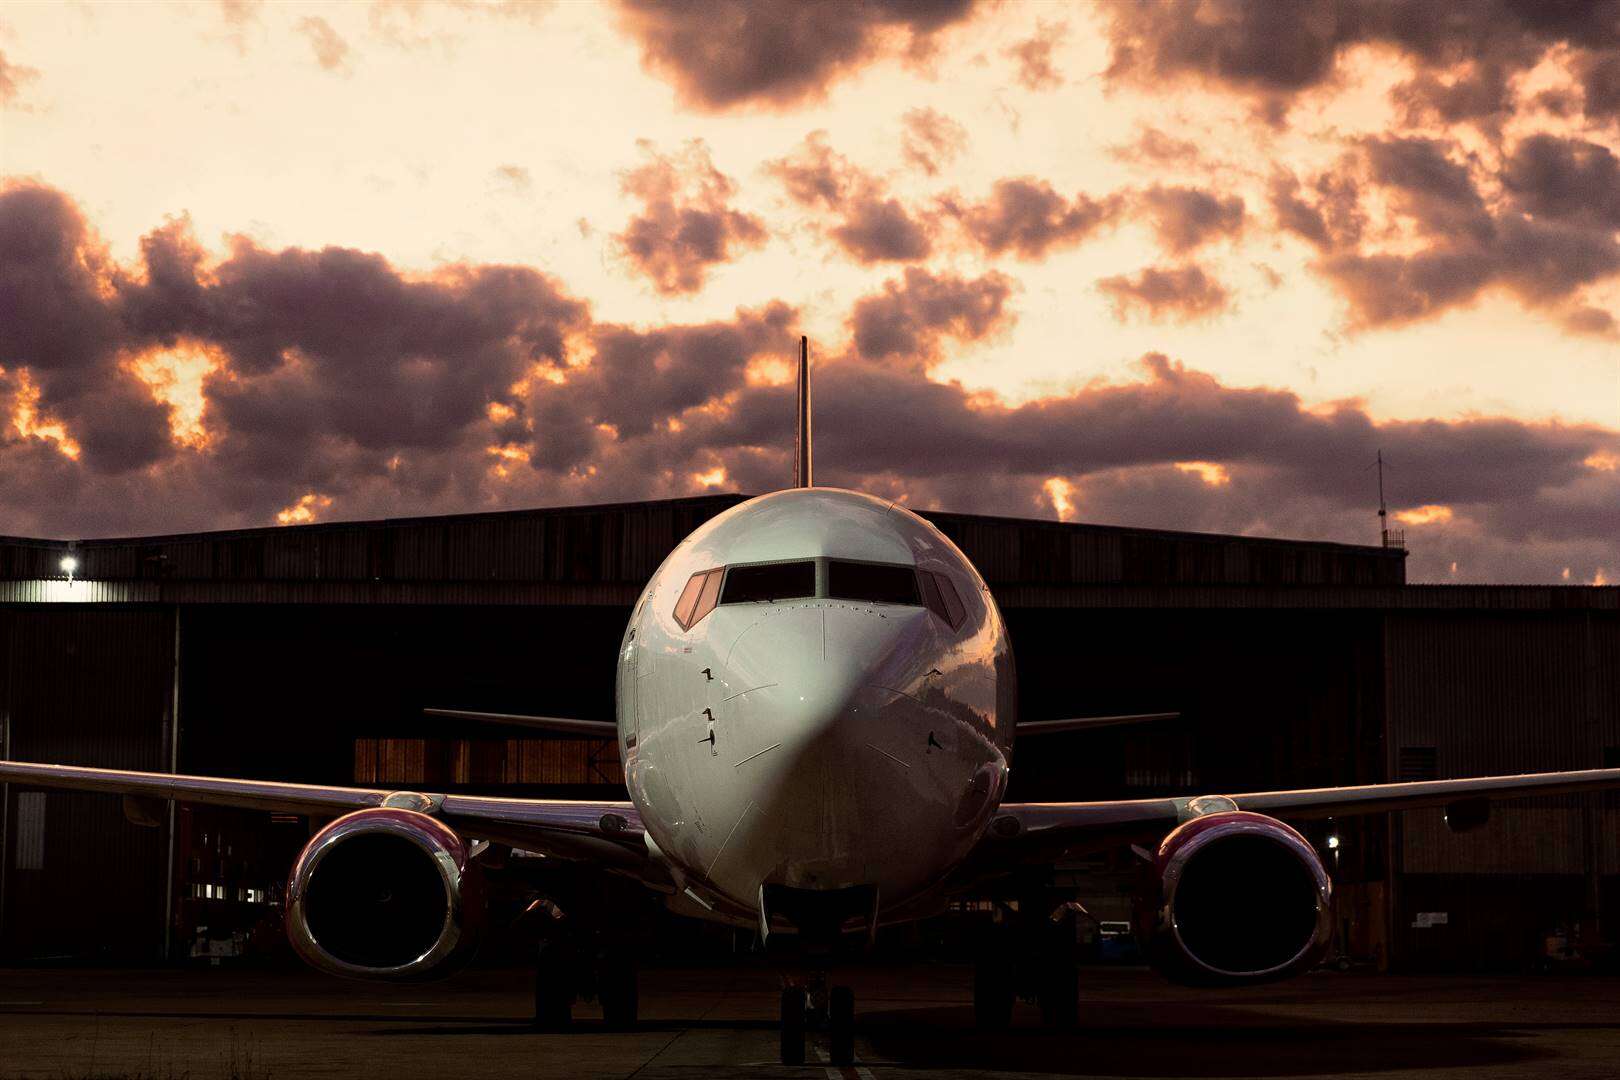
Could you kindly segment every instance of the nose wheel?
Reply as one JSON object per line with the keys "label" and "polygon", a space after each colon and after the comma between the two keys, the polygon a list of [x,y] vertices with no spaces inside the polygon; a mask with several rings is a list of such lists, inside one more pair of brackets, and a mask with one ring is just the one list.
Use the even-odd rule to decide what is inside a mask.
{"label": "nose wheel", "polygon": [[802,1065],[805,1060],[805,1039],[806,995],[803,987],[791,985],[783,988],[781,995],[780,1026],[780,1062],[784,1065]]}
{"label": "nose wheel", "polygon": [[[835,986],[828,990],[825,1015],[830,1063],[836,1066],[851,1065],[855,1062],[854,992],[847,986]],[[783,1065],[803,1065],[805,1061],[808,1003],[808,993],[805,986],[796,984],[784,987],[781,993],[780,1060]]]}

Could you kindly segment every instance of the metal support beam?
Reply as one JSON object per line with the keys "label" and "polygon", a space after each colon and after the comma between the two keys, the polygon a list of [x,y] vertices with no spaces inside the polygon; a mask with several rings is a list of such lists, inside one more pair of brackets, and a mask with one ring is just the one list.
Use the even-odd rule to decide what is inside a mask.
{"label": "metal support beam", "polygon": [[[178,758],[180,683],[181,611],[177,604],[173,609],[173,630],[171,664],[171,691],[165,736],[168,773],[178,774]],[[167,821],[168,828],[166,865],[167,869],[162,940],[162,956],[165,961],[173,960],[173,936],[176,866],[177,818],[177,802],[168,800]]]}

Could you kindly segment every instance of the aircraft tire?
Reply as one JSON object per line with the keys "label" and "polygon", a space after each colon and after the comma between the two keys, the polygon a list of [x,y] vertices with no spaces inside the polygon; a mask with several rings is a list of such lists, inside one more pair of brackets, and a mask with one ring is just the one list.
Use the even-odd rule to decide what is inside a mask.
{"label": "aircraft tire", "polygon": [[568,1029],[572,1024],[573,982],[572,968],[561,954],[564,950],[542,948],[535,974],[534,991],[534,1013],[533,1026],[538,1030],[559,1031]]}
{"label": "aircraft tire", "polygon": [[598,975],[598,997],[605,1023],[611,1029],[629,1029],[635,1026],[638,1018],[639,1002],[638,973],[632,960],[626,956],[609,954],[601,963]]}
{"label": "aircraft tire", "polygon": [[855,1057],[854,1040],[854,993],[848,986],[834,986],[829,993],[829,1053],[831,1064],[835,1066],[845,1066],[854,1064]]}
{"label": "aircraft tire", "polygon": [[805,995],[802,987],[788,986],[783,989],[781,995],[780,1060],[783,1065],[802,1065],[805,1060]]}
{"label": "aircraft tire", "polygon": [[1044,959],[1041,965],[1040,980],[1037,999],[1042,1015],[1042,1025],[1047,1028],[1058,1029],[1072,1028],[1078,1024],[1079,993],[1078,988],[1079,975],[1078,964],[1073,956],[1060,950],[1057,954]]}
{"label": "aircraft tire", "polygon": [[1016,987],[1012,963],[1005,955],[998,952],[988,952],[977,959],[974,972],[974,1013],[976,1026],[983,1030],[1000,1030],[1010,1026],[1016,995]]}

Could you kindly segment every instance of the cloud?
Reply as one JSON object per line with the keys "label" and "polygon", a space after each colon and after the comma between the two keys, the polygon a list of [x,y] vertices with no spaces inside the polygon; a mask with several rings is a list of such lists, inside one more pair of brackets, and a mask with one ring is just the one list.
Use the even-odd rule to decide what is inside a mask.
{"label": "cloud", "polygon": [[620,24],[641,46],[644,69],[672,83],[683,105],[705,111],[719,111],[747,106],[783,107],[823,98],[833,84],[871,62],[899,53],[919,58],[932,51],[935,35],[972,14],[973,0],[824,0],[810,4],[795,0],[693,0],[683,3],[663,3],[658,0],[619,0]]}
{"label": "cloud", "polygon": [[24,87],[38,78],[39,72],[35,69],[17,64],[9,60],[3,51],[0,51],[0,109],[17,101]]}
{"label": "cloud", "polygon": [[1122,275],[1105,278],[1097,281],[1097,288],[1112,301],[1116,318],[1123,322],[1134,312],[1142,311],[1152,320],[1186,322],[1211,316],[1227,309],[1231,302],[1230,294],[1221,284],[1195,265],[1165,268],[1148,267],[1133,277]]}
{"label": "cloud", "polygon": [[1620,230],[1620,159],[1605,146],[1579,139],[1540,134],[1522,140],[1503,166],[1502,183],[1525,210],[1536,217],[1589,225],[1597,229]]}
{"label": "cloud", "polygon": [[1596,337],[1611,340],[1620,341],[1620,322],[1613,313],[1594,307],[1587,306],[1574,309],[1564,316],[1562,325],[1572,333]]}
{"label": "cloud", "polygon": [[1458,4],[1391,3],[1386,0],[1320,0],[1314,3],[1281,5],[1265,0],[1139,0],[1106,5],[1111,52],[1107,78],[1160,93],[1191,80],[1249,98],[1267,121],[1280,124],[1298,97],[1341,81],[1341,61],[1353,48],[1370,46],[1397,54],[1414,68],[1414,76],[1391,92],[1413,122],[1430,116],[1443,122],[1476,121],[1494,127],[1513,106],[1517,78],[1548,58],[1567,61],[1582,85],[1582,106],[1587,118],[1612,120],[1620,116],[1620,9],[1612,4],[1542,4],[1487,0]]}
{"label": "cloud", "polygon": [[529,168],[512,164],[503,164],[492,170],[491,176],[498,183],[515,192],[527,192],[532,186],[533,179]]}
{"label": "cloud", "polygon": [[[1592,325],[1592,317],[1569,313],[1588,286],[1620,273],[1620,246],[1615,240],[1617,206],[1608,183],[1616,166],[1612,153],[1594,144],[1539,135],[1523,141],[1507,159],[1497,180],[1508,198],[1489,202],[1482,192],[1482,167],[1451,140],[1393,136],[1366,140],[1315,182],[1315,198],[1307,198],[1292,177],[1273,180],[1272,201],[1281,226],[1310,240],[1323,254],[1316,267],[1347,303],[1352,328],[1394,326],[1427,318],[1474,301],[1486,288],[1503,288],[1528,307],[1561,310],[1578,325]],[[1382,248],[1364,235],[1367,197],[1374,192],[1386,202],[1400,226]]]}
{"label": "cloud", "polygon": [[18,369],[26,366],[30,383],[38,392],[37,409],[42,416],[66,425],[82,452],[83,466],[97,472],[114,473],[147,466],[166,454],[169,442],[167,412],[151,399],[144,386],[118,362],[123,338],[117,318],[103,297],[120,279],[75,205],[55,190],[35,184],[19,184],[0,192],[0,256],[5,262],[0,277],[0,367],[6,368],[12,393],[17,392]]}
{"label": "cloud", "polygon": [[929,230],[896,199],[873,194],[853,200],[847,207],[843,222],[828,232],[842,248],[863,264],[885,261],[913,261],[926,258],[933,248]]}
{"label": "cloud", "polygon": [[926,367],[937,361],[945,337],[965,342],[982,339],[1011,326],[1014,316],[1007,304],[1013,289],[1012,279],[993,271],[975,279],[934,273],[908,266],[902,278],[888,280],[879,292],[856,301],[850,319],[856,353],[865,360],[896,358],[908,367]]}
{"label": "cloud", "polygon": [[225,25],[225,38],[239,54],[246,55],[249,32],[261,25],[260,14],[264,7],[264,0],[219,0],[218,4],[220,16]]}
{"label": "cloud", "polygon": [[830,147],[824,131],[814,131],[789,156],[765,163],[764,170],[782,183],[790,199],[804,207],[832,212],[834,220],[825,233],[856,261],[866,264],[888,261],[913,261],[926,258],[933,250],[933,222],[893,197],[882,180],[858,167]]}
{"label": "cloud", "polygon": [[710,269],[764,244],[767,234],[763,221],[757,216],[732,209],[728,203],[736,193],[736,184],[714,167],[706,144],[701,139],[690,141],[678,155],[664,156],[645,140],[637,142],[649,161],[622,176],[622,191],[642,202],[642,208],[614,238],[617,248],[633,269],[647,277],[661,294],[672,295],[697,292],[704,286]]}
{"label": "cloud", "polygon": [[[346,248],[269,248],[238,238],[217,254],[201,247],[182,218],[146,235],[136,264],[113,263],[70,199],[41,185],[17,185],[0,194],[0,516],[21,535],[123,535],[318,520],[664,497],[724,486],[754,492],[785,485],[790,472],[793,388],[769,373],[789,368],[800,326],[795,308],[772,302],[697,324],[630,326],[599,320],[557,280],[522,266],[466,265],[409,275],[378,255]],[[1012,322],[1010,278],[960,277],[909,268],[851,307],[849,353],[823,352],[817,371],[818,471],[827,483],[883,492],[913,505],[982,513],[1051,514],[1053,490],[1063,492],[1077,520],[1340,540],[1373,539],[1375,494],[1364,466],[1380,448],[1392,462],[1391,507],[1409,515],[1414,580],[1462,580],[1558,581],[1565,566],[1581,581],[1620,564],[1620,432],[1591,425],[1489,418],[1377,422],[1356,402],[1311,409],[1286,389],[1235,386],[1155,352],[1142,357],[1139,375],[1012,403],[931,374],[951,348],[992,339]],[[177,350],[214,358],[198,385],[205,438],[187,443],[170,434],[174,405],[135,374],[135,359]]]}
{"label": "cloud", "polygon": [[1240,196],[1223,197],[1192,187],[1155,185],[1138,195],[1139,205],[1153,219],[1155,231],[1161,242],[1171,254],[1183,254],[1221,237],[1237,237],[1244,227],[1245,203]]}
{"label": "cloud", "polygon": [[1051,90],[1062,86],[1064,80],[1053,64],[1053,51],[1066,37],[1068,28],[1064,23],[1039,20],[1037,30],[1030,38],[1023,40],[1008,48],[1005,53],[1018,64],[1017,80],[1022,86],[1031,91]]}
{"label": "cloud", "polygon": [[968,143],[967,131],[959,123],[931,108],[910,109],[903,116],[902,157],[908,164],[930,176],[936,176],[942,167],[952,162],[966,150]]}
{"label": "cloud", "polygon": [[1177,139],[1152,126],[1146,126],[1134,142],[1110,148],[1109,152],[1114,158],[1131,163],[1160,167],[1169,166],[1193,166],[1201,160],[1202,155],[1197,145],[1190,141]]}
{"label": "cloud", "polygon": [[1314,178],[1309,196],[1302,195],[1300,180],[1291,174],[1282,171],[1272,177],[1269,189],[1271,205],[1280,229],[1297,234],[1322,250],[1337,250],[1358,245],[1367,223],[1367,216],[1360,206],[1361,191],[1355,179],[1342,171],[1328,170]]}
{"label": "cloud", "polygon": [[955,196],[945,199],[946,210],[960,222],[967,235],[988,254],[997,255],[1012,252],[1024,259],[1040,259],[1055,249],[1076,245],[1119,217],[1125,205],[1121,196],[1109,196],[1097,201],[1081,193],[1066,201],[1048,182],[1030,177],[997,180],[987,200],[965,205]]}
{"label": "cloud", "polygon": [[301,18],[296,25],[296,30],[307,39],[318,64],[323,70],[336,72],[347,70],[350,47],[325,19],[317,16]]}

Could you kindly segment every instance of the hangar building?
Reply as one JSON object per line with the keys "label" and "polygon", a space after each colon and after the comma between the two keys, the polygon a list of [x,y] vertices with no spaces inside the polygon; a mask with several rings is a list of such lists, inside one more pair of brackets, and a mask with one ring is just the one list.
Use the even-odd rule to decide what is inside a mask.
{"label": "hangar building", "polygon": [[[685,534],[744,497],[719,495],[668,501],[73,542],[0,537],[0,749],[12,759],[289,780],[525,795],[623,797],[617,752],[611,741],[526,735],[424,718],[425,707],[611,718],[615,650],[631,605],[656,565]],[[1096,800],[1620,765],[1620,587],[1407,585],[1399,549],[927,513],[980,567],[1007,618],[1017,654],[1022,719],[1175,710],[1176,722],[1045,737],[1016,756],[1010,799]],[[294,816],[182,805],[138,826],[117,797],[9,786],[0,819],[0,959],[141,962],[256,951],[310,821]],[[1481,829],[1452,835],[1437,810],[1313,824],[1309,834],[1338,870],[1341,940],[1350,956],[1413,970],[1519,969],[1538,964],[1555,929],[1620,938],[1620,795],[1527,799],[1499,805]],[[1088,905],[1105,914],[1124,901],[1129,868],[1093,865]]]}

